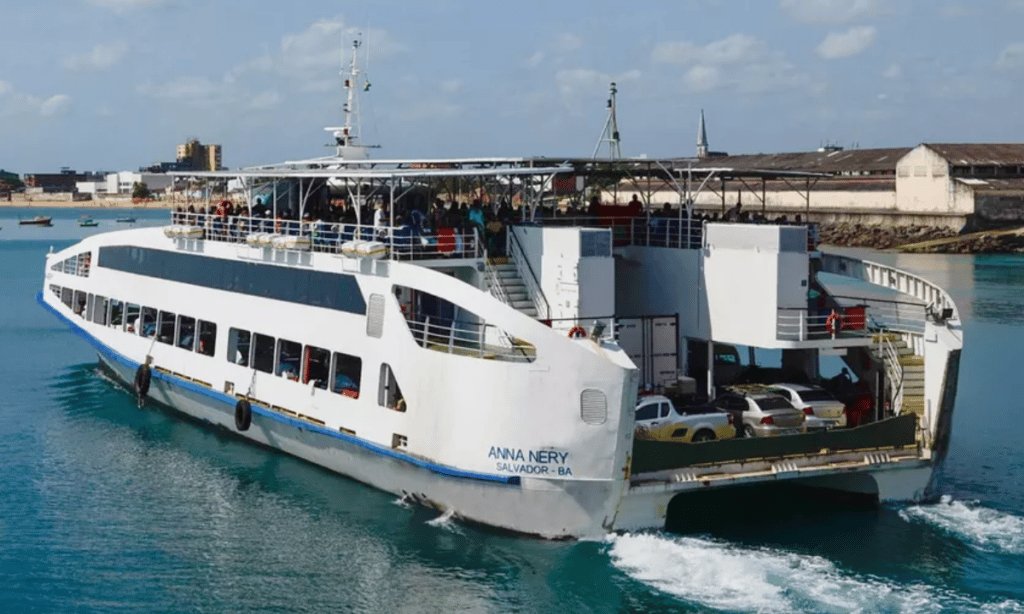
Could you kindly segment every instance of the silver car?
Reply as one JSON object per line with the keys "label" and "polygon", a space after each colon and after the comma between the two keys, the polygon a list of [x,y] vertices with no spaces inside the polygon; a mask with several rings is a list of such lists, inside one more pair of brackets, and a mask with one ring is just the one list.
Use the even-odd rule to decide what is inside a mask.
{"label": "silver car", "polygon": [[819,387],[796,384],[781,383],[772,385],[772,390],[789,400],[795,408],[802,411],[806,417],[806,423],[808,430],[821,430],[833,428],[841,428],[847,426],[847,418],[844,404],[827,391]]}
{"label": "silver car", "polygon": [[753,392],[727,392],[718,396],[713,404],[724,411],[742,414],[743,437],[761,437],[798,434],[806,431],[805,415],[782,396],[766,390]]}

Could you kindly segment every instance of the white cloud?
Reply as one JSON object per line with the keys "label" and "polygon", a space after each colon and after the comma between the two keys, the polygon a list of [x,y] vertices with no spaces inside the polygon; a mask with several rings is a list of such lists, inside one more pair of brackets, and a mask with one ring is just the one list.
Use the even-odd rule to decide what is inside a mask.
{"label": "white cloud", "polygon": [[525,66],[532,68],[539,66],[546,58],[546,54],[542,51],[536,51],[527,58],[525,62]]}
{"label": "white cloud", "polygon": [[152,8],[169,4],[170,0],[87,0],[88,3],[99,7],[104,8],[120,13],[138,9]]}
{"label": "white cloud", "polygon": [[50,97],[40,103],[38,109],[40,114],[45,117],[52,117],[64,113],[70,107],[71,101],[71,97],[63,94],[59,94]]}
{"label": "white cloud", "polygon": [[686,66],[683,76],[683,83],[690,89],[702,92],[721,89],[731,89],[747,93],[758,93],[803,86],[809,83],[809,79],[790,62],[784,54],[771,48],[758,38],[745,34],[737,33],[702,46],[688,41],[665,42],[656,45],[652,53],[652,59],[656,62]]}
{"label": "white cloud", "polygon": [[90,70],[96,71],[109,69],[121,61],[128,52],[128,45],[122,42],[117,42],[106,44],[100,43],[87,53],[73,55],[66,58],[63,63],[65,68],[75,71]]}
{"label": "white cloud", "polygon": [[454,94],[460,92],[463,85],[461,80],[457,79],[449,79],[441,82],[440,85],[440,90],[447,94]]}
{"label": "white cloud", "polygon": [[581,36],[571,33],[563,33],[557,38],[556,47],[562,51],[573,51],[582,47],[584,42]]}
{"label": "white cloud", "polygon": [[817,48],[817,54],[822,58],[828,60],[846,58],[859,54],[869,47],[875,40],[877,32],[873,26],[857,26],[843,32],[830,32]]}
{"label": "white cloud", "polygon": [[233,104],[236,100],[231,84],[213,81],[205,77],[180,77],[161,83],[146,83],[137,88],[140,93],[155,98],[197,107]]}
{"label": "white cloud", "polygon": [[279,106],[282,101],[281,95],[275,91],[267,91],[256,95],[249,100],[248,105],[249,110],[264,111],[273,109]]}
{"label": "white cloud", "polygon": [[792,17],[797,20],[805,23],[820,24],[842,24],[879,16],[885,11],[885,4],[880,0],[780,0],[780,7]]}
{"label": "white cloud", "polygon": [[903,75],[903,70],[901,65],[897,63],[893,63],[883,71],[882,76],[887,79],[895,80],[900,79]]}
{"label": "white cloud", "polygon": [[996,62],[996,66],[1001,69],[1008,70],[1014,70],[1024,68],[1024,42],[1015,42],[1007,45],[1000,53]]}
{"label": "white cloud", "polygon": [[8,83],[4,81],[0,80],[0,97],[6,94],[12,90],[12,86]]}

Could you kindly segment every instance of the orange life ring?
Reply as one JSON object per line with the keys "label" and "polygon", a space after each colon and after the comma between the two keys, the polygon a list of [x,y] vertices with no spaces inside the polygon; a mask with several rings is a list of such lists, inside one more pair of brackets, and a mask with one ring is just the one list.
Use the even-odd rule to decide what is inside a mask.
{"label": "orange life ring", "polygon": [[843,325],[842,318],[835,309],[833,309],[827,319],[825,323],[826,330],[831,334],[834,335],[841,330]]}
{"label": "orange life ring", "polygon": [[586,330],[581,326],[578,325],[571,328],[568,333],[568,338],[576,339],[583,338],[587,336]]}

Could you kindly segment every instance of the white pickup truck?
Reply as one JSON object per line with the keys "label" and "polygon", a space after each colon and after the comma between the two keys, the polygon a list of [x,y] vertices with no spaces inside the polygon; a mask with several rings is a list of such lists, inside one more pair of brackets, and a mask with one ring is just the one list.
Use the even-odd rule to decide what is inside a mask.
{"label": "white pickup truck", "polygon": [[678,408],[668,397],[661,395],[640,396],[635,413],[635,436],[639,439],[675,442],[700,442],[732,438],[736,435],[732,415],[707,405]]}

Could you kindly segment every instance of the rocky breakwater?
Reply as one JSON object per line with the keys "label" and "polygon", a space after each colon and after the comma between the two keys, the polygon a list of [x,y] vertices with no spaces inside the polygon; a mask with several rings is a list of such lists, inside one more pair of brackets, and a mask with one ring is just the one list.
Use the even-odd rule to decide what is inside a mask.
{"label": "rocky breakwater", "polygon": [[824,224],[820,226],[821,242],[838,246],[875,248],[925,253],[1024,253],[1024,229],[1003,229],[961,234],[949,229],[926,226],[879,226],[850,223]]}

